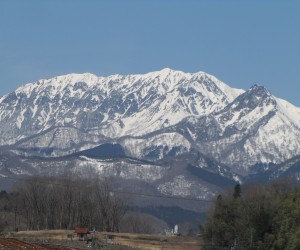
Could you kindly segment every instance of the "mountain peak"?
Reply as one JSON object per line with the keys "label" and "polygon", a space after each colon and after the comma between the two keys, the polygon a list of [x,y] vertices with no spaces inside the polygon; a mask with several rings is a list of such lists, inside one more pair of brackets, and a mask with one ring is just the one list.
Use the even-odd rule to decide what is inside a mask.
{"label": "mountain peak", "polygon": [[160,70],[160,72],[165,73],[169,73],[171,71],[175,71],[173,69],[166,67],[167,68],[162,68],[164,69]]}
{"label": "mountain peak", "polygon": [[[158,71],[151,72],[148,74],[152,75],[155,74],[153,75],[158,75],[164,77],[166,77],[176,75],[187,75],[189,74],[182,71],[174,70],[170,68],[166,67],[168,68],[164,68]],[[147,73],[146,75],[148,75]]]}
{"label": "mountain peak", "polygon": [[250,90],[255,91],[262,91],[269,92],[267,88],[259,84],[255,84],[251,86],[250,89]]}
{"label": "mountain peak", "polygon": [[255,84],[254,85],[250,87],[250,88],[247,92],[251,95],[253,95],[259,97],[268,98],[268,97],[272,99],[274,99],[273,95],[270,92],[267,88],[261,85]]}

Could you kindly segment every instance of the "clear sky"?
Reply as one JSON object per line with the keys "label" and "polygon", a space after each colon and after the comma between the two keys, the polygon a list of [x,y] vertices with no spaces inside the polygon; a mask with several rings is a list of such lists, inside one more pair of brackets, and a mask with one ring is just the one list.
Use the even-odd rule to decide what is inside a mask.
{"label": "clear sky", "polygon": [[91,72],[97,75],[144,73],[167,67],[188,72],[204,71],[215,76],[232,87],[247,89],[255,83],[266,86],[273,94],[287,100],[300,107],[300,0],[294,0],[169,0],[0,0],[0,97],[25,83],[69,73]]}

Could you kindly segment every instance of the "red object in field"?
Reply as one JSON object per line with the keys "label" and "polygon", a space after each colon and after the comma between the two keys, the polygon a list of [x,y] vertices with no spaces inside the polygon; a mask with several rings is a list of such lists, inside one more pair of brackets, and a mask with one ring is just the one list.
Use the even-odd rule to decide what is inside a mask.
{"label": "red object in field", "polygon": [[89,235],[90,233],[88,228],[79,227],[76,227],[74,231],[75,234],[76,232],[78,239],[78,240],[82,241],[86,241],[88,237],[87,238],[88,233]]}
{"label": "red object in field", "polygon": [[89,229],[88,228],[80,227],[76,227],[74,231],[74,233],[81,234],[90,234]]}

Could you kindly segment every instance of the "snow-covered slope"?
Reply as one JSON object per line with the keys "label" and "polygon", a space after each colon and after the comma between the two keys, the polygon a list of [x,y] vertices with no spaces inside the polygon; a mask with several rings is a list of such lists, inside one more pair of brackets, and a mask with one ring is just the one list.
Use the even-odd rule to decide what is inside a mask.
{"label": "snow-covered slope", "polygon": [[300,109],[287,102],[272,96],[268,90],[261,86],[254,85],[253,87],[239,96],[222,110],[214,112],[207,116],[189,118],[184,120],[172,129],[176,131],[182,131],[187,136],[191,137],[201,152],[222,163],[231,166],[235,172],[243,175],[248,174],[251,169],[250,167],[259,163],[280,163],[300,154],[300,118],[299,113]]}
{"label": "snow-covered slope", "polygon": [[90,74],[71,74],[24,85],[13,92],[1,98],[0,103],[0,122],[2,129],[0,133],[1,144],[13,144],[23,138],[40,133],[55,126],[67,126],[89,131],[93,130],[108,137],[114,138],[126,135],[143,135],[177,123],[189,115],[204,115],[220,109],[229,103],[243,91],[232,89],[215,78],[202,72],[191,74],[164,68],[163,70],[142,75],[115,75],[107,77],[100,77]]}
{"label": "snow-covered slope", "polygon": [[213,76],[203,72],[193,73],[172,70],[167,68],[160,71],[135,75],[116,75],[101,77],[91,74],[71,74],[27,84],[0,98],[0,144],[32,154],[48,156],[63,156],[107,142],[120,144],[129,156],[154,161],[187,153],[193,149],[214,160],[230,167],[233,173],[245,175],[252,171],[251,166],[261,163],[279,163],[300,154],[300,109],[285,101],[275,97],[264,87],[255,85],[246,91],[230,87]]}

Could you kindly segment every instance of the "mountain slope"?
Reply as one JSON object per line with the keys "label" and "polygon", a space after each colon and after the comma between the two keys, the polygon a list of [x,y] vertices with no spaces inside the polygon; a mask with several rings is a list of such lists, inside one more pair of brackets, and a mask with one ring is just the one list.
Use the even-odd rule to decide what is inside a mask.
{"label": "mountain slope", "polygon": [[125,76],[117,75],[106,77],[100,77],[90,74],[73,74],[40,81],[20,87],[15,91],[1,98],[0,103],[0,123],[4,129],[0,132],[1,144],[13,144],[23,138],[40,133],[52,127],[65,126],[73,127],[87,131],[92,131],[113,138],[125,135],[143,135],[166,126],[174,125],[188,115],[203,115],[222,108],[236,97],[242,91],[230,88],[213,77],[202,72],[191,74],[165,69],[164,70],[143,75],[131,75]]}
{"label": "mountain slope", "polygon": [[255,85],[246,91],[232,88],[210,75],[202,72],[192,74],[168,69],[139,75],[116,75],[105,77],[100,77],[90,74],[71,74],[24,85],[0,99],[0,145],[31,155],[44,156],[63,156],[107,143],[120,144],[128,156],[152,161],[154,162],[188,153],[194,150],[211,159],[230,168],[231,173],[244,176],[255,171],[254,166],[260,163],[280,163],[300,154],[300,109],[285,101],[275,97],[264,87]]}
{"label": "mountain slope", "polygon": [[271,162],[276,163],[282,162],[300,153],[299,109],[288,103],[271,95],[264,87],[255,85],[250,89],[242,94],[220,111],[213,112],[207,116],[197,117],[190,117],[177,124],[171,130],[182,134],[191,139],[199,150],[206,155],[234,168],[237,173],[244,175],[249,173],[251,166],[260,163],[267,163]]}

